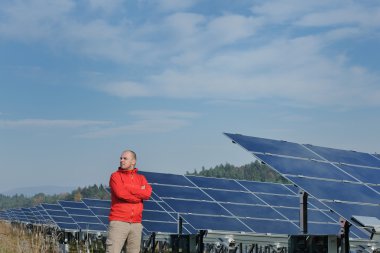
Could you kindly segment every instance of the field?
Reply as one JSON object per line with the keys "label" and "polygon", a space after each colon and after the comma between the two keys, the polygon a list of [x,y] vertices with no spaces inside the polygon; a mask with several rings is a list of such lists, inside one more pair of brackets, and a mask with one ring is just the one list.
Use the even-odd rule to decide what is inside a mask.
{"label": "field", "polygon": [[28,226],[17,224],[11,224],[6,222],[0,221],[0,253],[48,253],[71,252],[80,252],[101,253],[105,253],[105,237],[97,238],[99,237],[83,234],[82,235],[83,239],[78,239],[79,234],[65,233],[53,230],[50,228],[45,228]]}
{"label": "field", "polygon": [[7,222],[0,221],[0,253],[54,253],[59,252],[58,247],[58,242],[54,236],[48,235],[45,231],[40,231],[36,228],[32,229],[23,225],[6,223]]}

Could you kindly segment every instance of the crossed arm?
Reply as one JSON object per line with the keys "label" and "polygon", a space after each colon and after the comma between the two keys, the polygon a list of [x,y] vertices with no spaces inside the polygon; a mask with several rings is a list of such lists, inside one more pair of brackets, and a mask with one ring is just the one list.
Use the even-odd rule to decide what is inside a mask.
{"label": "crossed arm", "polygon": [[116,197],[130,203],[138,203],[142,201],[142,200],[146,200],[150,198],[152,190],[152,188],[147,181],[143,175],[141,185],[131,185],[125,186],[121,180],[117,176],[113,175],[114,176],[111,176],[109,184],[112,192]]}

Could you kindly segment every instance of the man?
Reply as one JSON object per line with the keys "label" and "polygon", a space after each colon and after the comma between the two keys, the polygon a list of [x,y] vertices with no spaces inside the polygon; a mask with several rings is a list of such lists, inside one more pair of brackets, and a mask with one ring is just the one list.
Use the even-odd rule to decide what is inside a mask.
{"label": "man", "polygon": [[139,253],[142,233],[142,222],[143,200],[149,199],[151,195],[152,189],[143,175],[137,173],[139,169],[135,168],[137,158],[135,152],[128,150],[122,152],[120,159],[120,166],[116,172],[112,173],[109,183],[111,190],[111,208],[109,216],[109,224],[108,235],[106,243],[106,253],[120,253],[125,241],[126,245],[127,253]]}

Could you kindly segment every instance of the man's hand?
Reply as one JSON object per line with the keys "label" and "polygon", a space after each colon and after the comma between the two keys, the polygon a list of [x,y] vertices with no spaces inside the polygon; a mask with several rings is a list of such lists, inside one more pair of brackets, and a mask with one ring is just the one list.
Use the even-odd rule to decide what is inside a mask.
{"label": "man's hand", "polygon": [[142,184],[141,189],[145,189],[146,188],[144,184],[143,186]]}

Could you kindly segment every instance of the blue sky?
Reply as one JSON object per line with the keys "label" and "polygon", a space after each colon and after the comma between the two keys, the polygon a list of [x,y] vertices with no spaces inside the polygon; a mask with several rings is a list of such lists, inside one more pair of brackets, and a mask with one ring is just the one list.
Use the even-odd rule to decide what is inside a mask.
{"label": "blue sky", "polygon": [[138,153],[138,167],[142,170],[181,174],[204,166],[208,168],[226,162],[241,165],[254,160],[252,156],[233,143],[221,133],[228,132],[373,153],[380,152],[379,112],[380,106],[380,4],[376,1],[265,0],[257,1],[196,0],[192,1],[176,0],[79,0],[2,0],[0,5],[0,192],[17,187],[49,185],[70,186],[82,186],[98,183],[107,183],[110,173],[116,169],[120,152],[128,147]]}

